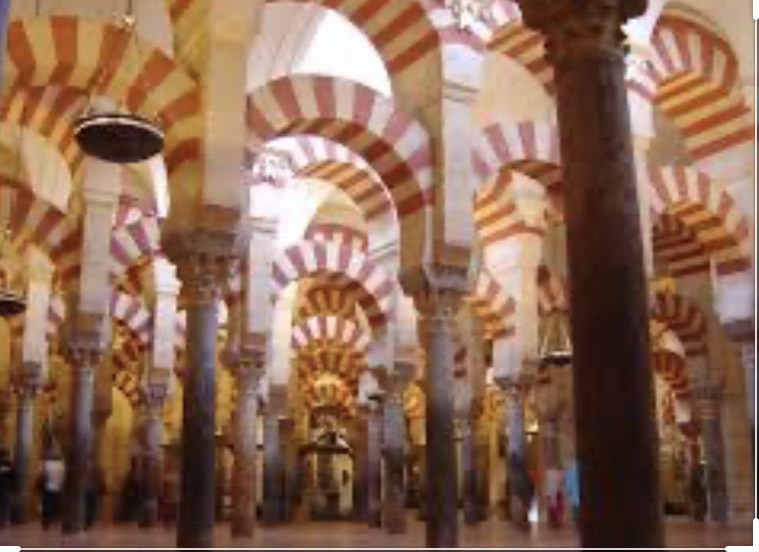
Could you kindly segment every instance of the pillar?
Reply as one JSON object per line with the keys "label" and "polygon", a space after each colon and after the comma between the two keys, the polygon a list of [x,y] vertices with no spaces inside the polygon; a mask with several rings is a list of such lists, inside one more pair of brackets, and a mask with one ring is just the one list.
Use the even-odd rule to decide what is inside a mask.
{"label": "pillar", "polygon": [[184,370],[181,447],[181,478],[177,545],[182,548],[188,547],[212,548],[215,517],[216,476],[215,395],[216,341],[218,326],[218,303],[220,295],[220,284],[227,279],[236,255],[237,236],[230,233],[199,230],[192,233],[165,238],[163,245],[168,257],[176,262],[186,309],[186,366]]}
{"label": "pillar", "polygon": [[100,347],[90,343],[76,342],[69,345],[68,355],[72,370],[71,387],[71,405],[69,413],[69,432],[66,455],[66,474],[63,492],[62,529],[64,533],[78,533],[85,529],[85,496],[90,474],[93,441],[92,420],[94,396],[94,373],[102,358],[102,351]]}
{"label": "pillar", "polygon": [[[664,543],[658,472],[658,445],[653,415],[653,380],[649,363],[648,298],[627,95],[623,23],[646,12],[647,0],[517,0],[527,26],[545,34],[547,59],[554,69],[563,171],[563,189],[567,228],[577,436],[577,451],[581,486],[580,541],[582,547],[661,547]],[[635,477],[619,477],[620,460]]]}
{"label": "pillar", "polygon": [[504,425],[505,429],[507,444],[505,459],[506,487],[504,491],[505,506],[507,517],[523,530],[526,526],[525,512],[517,507],[519,499],[515,487],[515,481],[525,476],[526,464],[524,445],[524,397],[529,385],[526,375],[521,378],[499,378],[498,383],[504,393],[506,406],[505,411],[506,420]]}
{"label": "pillar", "polygon": [[[92,418],[91,463],[90,477],[99,479],[105,486],[105,479],[103,466],[101,462],[101,454],[106,424],[112,413],[112,396],[113,382],[109,362],[105,361],[95,377]],[[106,512],[111,515],[111,500],[103,496],[100,501],[100,506],[97,513],[103,518]],[[111,460],[107,458],[106,463]]]}
{"label": "pillar", "polygon": [[405,385],[398,377],[393,375],[391,379],[390,388],[386,394],[383,411],[384,430],[383,435],[384,476],[383,481],[384,486],[382,514],[382,523],[388,533],[395,534],[406,533],[407,527],[405,508],[405,457],[406,433],[405,414],[403,406],[403,389]]}
{"label": "pillar", "polygon": [[380,527],[382,515],[381,508],[381,485],[382,477],[381,473],[382,405],[380,396],[375,395],[371,397],[368,405],[367,426],[367,522],[370,527]]}
{"label": "pillar", "polygon": [[294,518],[297,495],[297,450],[295,438],[295,421],[293,417],[288,416],[280,419],[280,439],[282,463],[282,489],[281,520],[284,522],[291,522]]}
{"label": "pillar", "polygon": [[728,501],[725,464],[725,455],[720,417],[720,400],[719,391],[713,386],[706,385],[693,389],[696,407],[696,414],[700,424],[704,447],[704,456],[706,461],[707,475],[706,479],[710,519],[719,522],[726,522],[728,517]]}
{"label": "pillar", "polygon": [[42,374],[41,366],[30,363],[24,363],[17,390],[17,398],[16,439],[14,463],[18,488],[18,494],[14,507],[13,520],[18,523],[24,523],[28,520],[31,509],[31,501],[34,476],[31,463],[33,454],[34,438],[34,415],[35,397],[41,386]]}
{"label": "pillar", "polygon": [[280,421],[284,413],[286,394],[286,390],[277,386],[271,386],[269,392],[269,397],[264,418],[264,440],[263,449],[264,457],[263,522],[268,525],[278,524],[283,521],[284,482],[284,472],[280,431]]}
{"label": "pillar", "polygon": [[[455,318],[465,285],[454,276],[455,283],[431,281],[427,292],[415,298],[420,314],[422,343],[426,351],[427,364],[425,377],[426,395],[426,506],[426,547],[458,547],[458,511],[457,504],[458,486],[454,423],[454,344]],[[432,278],[444,280],[440,275],[432,274]]]}
{"label": "pillar", "polygon": [[368,425],[367,421],[368,413],[364,407],[360,407],[354,422],[353,442],[354,456],[354,463],[353,486],[352,492],[353,500],[353,519],[356,521],[367,521],[367,494],[368,476],[367,469]]}
{"label": "pillar", "polygon": [[151,379],[146,386],[144,405],[143,454],[142,458],[145,490],[143,510],[140,521],[140,526],[148,528],[153,527],[157,524],[159,511],[159,498],[161,486],[161,456],[163,440],[163,411],[166,398],[168,394],[168,373],[162,378],[156,377],[156,371],[150,374]]}
{"label": "pillar", "polygon": [[253,537],[256,518],[257,495],[256,491],[257,421],[258,413],[257,404],[258,398],[257,394],[258,386],[264,367],[264,353],[258,350],[256,353],[242,354],[236,367],[237,393],[233,432],[234,446],[234,460],[232,478],[232,508],[231,531],[233,537]]}
{"label": "pillar", "polygon": [[475,438],[473,425],[473,421],[468,417],[463,417],[457,420],[461,442],[461,457],[462,491],[464,520],[467,525],[472,525],[478,523],[477,502],[477,475],[475,465],[475,446],[474,442]]}

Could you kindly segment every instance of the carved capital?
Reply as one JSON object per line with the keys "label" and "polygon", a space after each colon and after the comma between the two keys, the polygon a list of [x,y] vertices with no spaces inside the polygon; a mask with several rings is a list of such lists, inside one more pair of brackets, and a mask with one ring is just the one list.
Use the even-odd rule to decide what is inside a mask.
{"label": "carved capital", "polygon": [[546,53],[548,58],[557,68],[576,55],[604,51],[624,53],[625,35],[621,27],[629,19],[642,15],[648,7],[648,0],[517,0],[522,12],[525,24],[529,27],[543,34],[546,39]]}
{"label": "carved capital", "polygon": [[423,267],[412,273],[401,274],[402,285],[405,291],[412,296],[422,318],[452,320],[455,316],[463,299],[466,295],[469,288],[467,270],[461,267],[438,264]]}
{"label": "carved capital", "polygon": [[496,376],[495,379],[496,384],[501,388],[507,398],[512,397],[523,398],[523,397],[529,389],[532,383],[532,378],[524,373],[516,376]]}
{"label": "carved capital", "polygon": [[15,375],[13,388],[16,394],[20,397],[34,397],[43,386],[43,379],[42,364],[35,362],[24,362],[19,372]]}
{"label": "carved capital", "polygon": [[65,347],[65,357],[74,370],[80,370],[93,369],[101,363],[104,351],[99,338],[94,339],[79,337],[74,339],[69,340]]}
{"label": "carved capital", "polygon": [[163,411],[165,401],[168,396],[169,388],[168,381],[151,381],[146,384],[143,391],[146,414],[150,417],[160,417]]}
{"label": "carved capital", "polygon": [[198,230],[181,234],[175,234],[165,239],[162,244],[167,255],[177,266],[178,277],[182,284],[181,295],[189,304],[202,304],[215,303],[219,298],[222,284],[230,279],[238,267],[239,261],[244,253],[244,245],[248,237],[245,233],[226,232],[206,230]]}

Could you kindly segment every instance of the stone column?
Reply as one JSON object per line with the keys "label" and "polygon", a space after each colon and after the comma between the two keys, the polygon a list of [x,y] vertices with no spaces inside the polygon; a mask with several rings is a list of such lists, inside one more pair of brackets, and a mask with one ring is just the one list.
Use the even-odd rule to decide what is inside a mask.
{"label": "stone column", "polygon": [[284,522],[291,522],[294,517],[294,511],[295,501],[297,497],[296,481],[297,461],[297,452],[295,438],[295,420],[289,416],[284,418],[280,419],[280,439],[282,463],[282,489],[281,520]]}
{"label": "stone column", "polygon": [[283,522],[284,478],[281,440],[280,433],[280,421],[284,413],[286,398],[286,389],[275,386],[269,388],[269,396],[264,418],[264,442],[263,449],[264,457],[263,522],[269,526]]}
{"label": "stone column", "polygon": [[524,375],[521,379],[507,378],[499,378],[497,382],[504,394],[506,403],[505,414],[505,429],[507,441],[506,460],[506,488],[504,492],[506,512],[509,519],[522,528],[524,528],[524,519],[520,519],[521,512],[516,511],[517,494],[514,489],[514,481],[521,476],[520,470],[526,467],[524,444],[524,396],[528,387],[528,380]]}
{"label": "stone column", "polygon": [[381,483],[382,479],[381,470],[382,410],[382,400],[381,395],[372,395],[368,404],[367,426],[367,519],[369,527],[380,527],[382,515],[381,508]]}
{"label": "stone column", "polygon": [[[563,171],[563,186],[569,265],[578,456],[581,491],[580,540],[582,547],[661,547],[664,543],[658,469],[658,441],[652,414],[654,395],[649,355],[648,297],[627,96],[623,22],[646,12],[647,0],[518,0],[526,26],[545,34],[547,58],[554,69]],[[618,476],[622,459],[634,478]]]}
{"label": "stone column", "polygon": [[66,460],[66,473],[63,496],[63,510],[62,529],[64,533],[75,533],[83,531],[85,527],[85,496],[91,469],[93,433],[92,422],[94,395],[94,373],[102,358],[102,351],[100,347],[89,343],[75,342],[69,344],[68,354],[72,369],[71,390],[71,404],[69,416],[69,433]]}
{"label": "stone column", "polygon": [[[113,377],[109,360],[104,360],[95,377],[93,407],[92,416],[91,465],[90,478],[102,477],[101,481],[105,484],[103,465],[101,461],[101,453],[106,424],[112,413],[112,403]],[[98,513],[102,519],[106,515],[111,513],[111,499],[102,496]],[[110,457],[105,463],[109,463]]]}
{"label": "stone column", "polygon": [[213,548],[214,511],[216,490],[216,449],[215,396],[216,340],[218,328],[218,303],[220,295],[220,284],[226,280],[233,265],[237,246],[237,236],[230,233],[200,230],[186,235],[178,235],[168,240],[164,239],[164,248],[169,258],[176,261],[187,315],[186,342],[186,366],[183,372],[183,414],[181,444],[181,479],[177,543],[179,547]]}
{"label": "stone column", "polygon": [[166,398],[168,394],[168,373],[159,378],[154,370],[150,375],[151,381],[146,385],[144,401],[143,456],[143,469],[145,489],[144,506],[140,521],[140,526],[148,528],[156,526],[158,519],[158,506],[161,484],[161,456],[163,440],[163,411]]}
{"label": "stone column", "polygon": [[442,282],[448,275],[433,274],[433,279],[442,281],[430,282],[427,292],[415,298],[420,314],[422,342],[427,354],[426,379],[426,493],[426,547],[458,547],[457,469],[454,426],[454,343],[455,317],[462,294],[464,279],[452,276],[453,282]]}
{"label": "stone column", "polygon": [[237,389],[237,402],[235,412],[233,431],[234,447],[234,461],[232,477],[232,508],[231,531],[233,537],[253,537],[256,518],[257,494],[256,490],[257,420],[258,414],[257,403],[258,399],[257,392],[260,379],[263,374],[265,356],[263,350],[241,355],[236,369]]}
{"label": "stone column", "polygon": [[367,504],[367,497],[368,473],[367,469],[368,425],[368,412],[364,407],[360,407],[354,423],[353,441],[354,457],[354,463],[353,486],[352,494],[353,498],[353,519],[357,521],[368,521]]}
{"label": "stone column", "polygon": [[710,385],[704,385],[693,389],[695,398],[696,414],[700,423],[704,446],[704,453],[707,469],[707,487],[710,517],[713,521],[726,522],[728,517],[728,500],[726,480],[725,457],[722,429],[720,419],[720,412],[721,402],[719,390]]}
{"label": "stone column", "polygon": [[472,525],[478,522],[477,507],[477,474],[475,470],[475,463],[474,430],[472,420],[468,417],[457,418],[457,423],[461,440],[461,461],[462,489],[464,520],[467,525]]}
{"label": "stone column", "polygon": [[32,460],[34,440],[34,409],[35,397],[41,386],[42,380],[42,370],[40,365],[29,363],[25,363],[22,368],[17,389],[17,407],[15,456],[14,461],[18,491],[17,500],[15,501],[13,518],[15,522],[22,523],[28,521],[31,508],[31,500],[34,477],[31,464]]}
{"label": "stone column", "polygon": [[388,533],[395,534],[405,533],[407,529],[405,509],[405,466],[406,432],[405,414],[403,406],[403,390],[407,382],[403,377],[393,374],[386,393],[383,411],[384,428],[382,442],[384,461],[384,488],[382,522]]}

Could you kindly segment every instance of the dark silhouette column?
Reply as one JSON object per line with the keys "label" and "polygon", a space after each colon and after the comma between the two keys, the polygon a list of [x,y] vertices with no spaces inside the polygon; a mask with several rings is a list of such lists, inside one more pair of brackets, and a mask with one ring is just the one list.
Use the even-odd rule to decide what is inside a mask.
{"label": "dark silhouette column", "polygon": [[354,422],[353,440],[354,456],[354,468],[352,493],[353,499],[353,519],[357,521],[367,521],[367,487],[368,483],[367,470],[367,449],[368,445],[367,422],[367,412],[364,407],[360,407]]}
{"label": "dark silhouette column", "polygon": [[707,471],[706,483],[709,500],[709,516],[713,521],[726,522],[728,517],[728,497],[726,481],[725,458],[722,428],[720,418],[721,399],[719,390],[712,385],[705,384],[693,389],[696,408],[695,409],[702,433]]}
{"label": "dark silhouette column", "polygon": [[371,396],[369,402],[367,420],[367,464],[366,468],[367,476],[367,517],[368,525],[372,527],[381,527],[381,483],[382,479],[381,470],[382,420],[382,401],[381,396]]}
{"label": "dark silhouette column", "polygon": [[426,547],[458,547],[458,485],[454,419],[455,415],[454,394],[454,345],[455,317],[466,287],[466,273],[454,267],[436,267],[423,275],[423,281],[416,284],[418,288],[414,293],[415,302],[420,314],[420,336],[427,358],[425,378],[426,390],[426,483],[425,496],[426,504]]}
{"label": "dark silhouette column", "polygon": [[183,414],[181,444],[181,478],[177,546],[185,548],[212,548],[214,544],[216,477],[215,371],[216,367],[216,343],[218,328],[218,305],[221,283],[227,280],[238,254],[237,236],[230,233],[199,230],[191,233],[176,235],[164,241],[164,251],[177,265],[177,274],[182,285],[181,294],[187,314],[186,342],[187,346],[183,390]]}
{"label": "dark silhouette column", "polygon": [[263,350],[242,354],[238,361],[236,369],[238,391],[234,422],[234,463],[232,477],[232,508],[231,531],[233,537],[253,537],[256,518],[256,488],[257,472],[256,468],[257,444],[257,400],[258,384],[263,373],[265,355]]}
{"label": "dark silhouette column", "polygon": [[[658,471],[658,443],[653,416],[654,396],[649,354],[648,296],[625,76],[624,22],[646,12],[647,0],[518,0],[526,25],[545,35],[547,57],[554,70],[562,160],[564,208],[566,213],[577,437],[581,492],[580,534],[582,547],[660,547],[664,545]],[[635,477],[622,477],[621,465],[626,473],[634,473]]]}
{"label": "dark silhouette column", "polygon": [[34,363],[24,363],[17,387],[17,407],[15,456],[14,460],[18,492],[15,502],[13,520],[18,523],[25,523],[28,519],[30,511],[33,482],[33,474],[31,469],[34,435],[34,403],[36,395],[41,386],[42,376],[41,365]]}
{"label": "dark silhouette column", "polygon": [[163,438],[163,411],[165,400],[168,394],[168,381],[154,381],[148,383],[145,394],[144,405],[145,414],[143,432],[143,469],[145,494],[143,510],[139,524],[144,527],[154,527],[158,521],[159,507],[158,509],[161,478],[161,449]]}
{"label": "dark silhouette column", "polygon": [[403,406],[403,391],[408,381],[405,377],[393,373],[390,378],[383,408],[384,428],[383,444],[384,470],[383,524],[388,533],[395,534],[406,533],[407,525],[405,509],[405,465],[406,433],[405,414]]}
{"label": "dark silhouette column", "polygon": [[68,355],[72,371],[71,406],[69,418],[69,431],[66,460],[66,472],[63,493],[62,528],[64,533],[78,533],[85,529],[85,496],[91,469],[93,429],[94,373],[100,364],[102,357],[102,350],[96,339],[78,339],[68,344]]}
{"label": "dark silhouette column", "polygon": [[281,429],[281,420],[285,413],[286,401],[286,389],[280,386],[272,385],[269,390],[269,395],[264,418],[264,455],[263,522],[269,525],[277,524],[283,521],[284,497],[284,469],[280,429]]}

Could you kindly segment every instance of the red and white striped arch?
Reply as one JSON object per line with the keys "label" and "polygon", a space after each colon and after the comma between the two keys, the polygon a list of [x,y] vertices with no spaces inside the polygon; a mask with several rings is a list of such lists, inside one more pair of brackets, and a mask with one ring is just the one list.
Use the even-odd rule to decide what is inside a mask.
{"label": "red and white striped arch", "polygon": [[[127,31],[113,25],[84,20],[76,17],[59,15],[55,16],[11,21],[8,30],[8,57],[7,70],[10,74],[11,98],[21,89],[33,89],[51,86],[73,89],[62,99],[55,99],[66,109],[62,112],[73,114],[75,91],[122,99],[128,111],[158,118],[165,133],[165,161],[170,177],[186,164],[198,162],[201,151],[202,120],[201,113],[201,92],[197,82],[178,64],[154,47],[131,37]],[[53,137],[55,125],[48,124],[51,133],[47,136]]]}
{"label": "red and white striped arch", "polygon": [[673,330],[682,344],[687,358],[706,355],[706,321],[703,314],[699,308],[681,295],[672,293],[660,293],[655,294],[651,315],[655,319],[664,324]]}
{"label": "red and white striped arch", "polygon": [[344,318],[351,318],[354,316],[356,307],[356,298],[355,294],[350,292],[347,289],[331,285],[312,285],[301,295],[298,308],[298,316],[302,318],[308,318],[316,316],[334,316]]}
{"label": "red and white striped arch", "polygon": [[714,258],[717,272],[722,275],[750,270],[751,263],[750,225],[728,191],[716,181],[704,174],[682,165],[661,168],[649,167],[648,174],[651,192],[651,209],[654,216],[669,214],[682,224],[683,228],[679,228],[671,220],[664,218],[655,234],[654,238],[664,259],[671,265],[675,276],[708,269],[708,257]]}
{"label": "red and white striped arch", "polygon": [[28,244],[33,244],[46,253],[59,272],[65,268],[71,257],[76,255],[80,247],[81,229],[76,223],[48,203],[36,197],[26,186],[4,179],[0,183],[0,203],[14,205],[10,215],[9,226],[14,246],[20,250],[24,249]]}
{"label": "red and white striped arch", "polygon": [[348,348],[338,348],[311,350],[301,350],[298,355],[297,360],[299,379],[304,382],[312,381],[324,375],[331,375],[339,378],[352,388],[357,389],[359,374],[366,368],[366,357]]}
{"label": "red and white striped arch", "polygon": [[278,254],[273,263],[272,272],[272,300],[276,301],[281,292],[290,284],[299,280],[325,273],[344,276],[352,281],[358,294],[358,301],[372,327],[384,326],[388,318],[395,289],[393,282],[381,267],[371,261],[359,251],[331,243],[321,243],[310,241],[304,241]]}
{"label": "red and white striped arch", "polygon": [[514,334],[514,325],[515,304],[513,299],[506,294],[502,287],[485,268],[481,268],[474,288],[469,298],[476,313],[483,323],[486,338],[491,339],[508,338]]}
{"label": "red and white striped arch", "polygon": [[392,101],[357,83],[330,77],[300,75],[280,78],[269,83],[248,97],[248,125],[254,141],[266,142],[282,136],[307,134],[321,136],[344,145],[365,159],[387,186],[400,220],[405,258],[410,260],[422,258],[426,237],[426,226],[433,201],[433,159],[430,139],[424,127],[412,117],[396,107]]}
{"label": "red and white striped arch", "polygon": [[120,321],[134,333],[141,346],[146,346],[150,344],[152,338],[153,320],[151,312],[140,298],[132,296],[116,291],[114,291],[111,298],[110,309],[112,318]]}
{"label": "red and white striped arch", "polygon": [[155,256],[160,252],[160,231],[158,219],[154,216],[144,214],[138,218],[127,224],[115,227],[112,232],[110,250],[112,258],[112,275],[115,279],[119,279],[134,266],[140,262]]}
{"label": "red and white striped arch", "polygon": [[365,352],[369,344],[370,337],[356,321],[335,316],[317,316],[303,320],[292,328],[292,347],[297,351],[314,345],[329,344],[348,348],[360,353]]}
{"label": "red and white striped arch", "polygon": [[710,157],[735,147],[750,145],[754,138],[754,127],[738,81],[739,71],[738,61],[726,37],[700,19],[681,10],[666,10],[655,26],[652,36],[651,72],[657,87],[655,101],[661,109],[674,123],[680,131],[689,154],[696,161]]}
{"label": "red and white striped arch", "polygon": [[302,387],[303,397],[307,406],[312,410],[331,409],[343,409],[347,415],[351,415],[355,410],[356,393],[354,388],[348,385],[340,378],[329,375],[323,375],[318,378],[310,381]]}
{"label": "red and white striped arch", "polygon": [[[122,392],[132,407],[136,409],[139,405],[141,401],[141,396],[140,383],[138,377],[132,372],[126,369],[120,369],[113,374],[113,384],[115,388]],[[117,364],[118,362],[115,358],[113,363]]]}
{"label": "red and white striped arch", "polygon": [[87,96],[83,90],[64,86],[53,85],[28,88],[18,85],[11,88],[8,94],[0,102],[0,119],[23,127],[46,138],[49,143],[58,150],[69,168],[71,175],[75,178],[80,175],[84,157],[74,138],[74,121],[86,106]]}
{"label": "red and white striped arch", "polygon": [[363,252],[366,252],[368,245],[368,238],[366,232],[343,224],[335,223],[318,222],[312,224],[307,228],[304,239],[314,241],[328,243],[336,243],[344,247],[354,248]]}
{"label": "red and white striped arch", "polygon": [[553,69],[545,57],[544,39],[541,34],[528,28],[522,21],[521,16],[510,20],[495,31],[488,45],[489,50],[498,53],[522,66],[528,73],[534,77],[550,96],[554,95],[555,91],[554,74]]}
{"label": "red and white striped arch", "polygon": [[[281,147],[291,155],[297,177],[312,178],[327,181],[342,191],[350,198],[369,221],[390,211],[393,206],[392,197],[384,183],[371,166],[360,156],[346,147],[334,141],[318,136],[303,135],[282,141]],[[278,141],[277,148],[281,146]]]}

